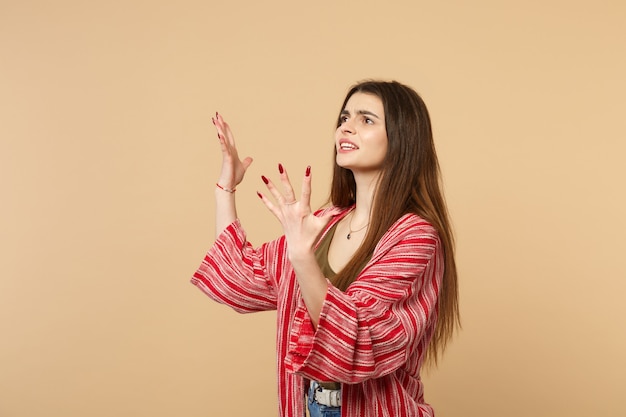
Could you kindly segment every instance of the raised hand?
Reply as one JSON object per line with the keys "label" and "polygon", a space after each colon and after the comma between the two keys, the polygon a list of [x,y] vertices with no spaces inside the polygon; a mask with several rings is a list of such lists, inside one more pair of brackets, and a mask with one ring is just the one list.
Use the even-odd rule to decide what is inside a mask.
{"label": "raised hand", "polygon": [[233,134],[228,124],[224,121],[223,117],[216,112],[216,116],[212,120],[213,124],[215,125],[222,152],[222,163],[221,172],[218,181],[218,186],[227,191],[234,190],[237,185],[242,181],[246,171],[252,162],[252,158],[247,157],[242,160],[239,158]]}
{"label": "raised hand", "polygon": [[263,194],[257,193],[263,202],[281,223],[287,242],[288,254],[292,262],[311,255],[314,246],[319,236],[324,228],[339,210],[331,210],[320,216],[315,216],[312,212],[310,204],[311,190],[311,168],[307,167],[302,186],[300,201],[297,200],[286,170],[279,163],[280,180],[285,191],[281,192],[266,176],[261,177],[276,202],[273,202]]}
{"label": "raised hand", "polygon": [[216,115],[212,120],[216,128],[219,141],[221,146],[222,156],[222,165],[220,175],[216,184],[216,190],[215,233],[216,239],[223,230],[237,219],[237,213],[235,199],[235,188],[242,181],[246,171],[252,162],[252,158],[247,157],[242,160],[239,157],[232,132],[229,126],[217,112]]}

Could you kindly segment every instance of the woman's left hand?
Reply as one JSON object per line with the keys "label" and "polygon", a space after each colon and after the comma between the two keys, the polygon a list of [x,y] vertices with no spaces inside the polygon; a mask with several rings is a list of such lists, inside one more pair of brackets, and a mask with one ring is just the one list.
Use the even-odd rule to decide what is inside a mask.
{"label": "woman's left hand", "polygon": [[279,191],[273,183],[263,175],[262,178],[268,189],[276,201],[273,202],[261,193],[257,193],[268,209],[274,214],[281,224],[287,241],[288,256],[291,262],[313,254],[313,248],[319,236],[325,227],[340,210],[330,210],[321,216],[315,216],[310,208],[311,186],[311,166],[307,167],[302,186],[300,201],[297,200],[286,170],[279,164],[280,179],[283,185],[284,191]]}

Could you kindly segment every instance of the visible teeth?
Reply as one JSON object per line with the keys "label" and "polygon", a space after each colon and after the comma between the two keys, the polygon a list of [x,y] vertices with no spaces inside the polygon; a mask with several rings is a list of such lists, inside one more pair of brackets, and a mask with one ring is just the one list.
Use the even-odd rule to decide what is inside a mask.
{"label": "visible teeth", "polygon": [[340,145],[341,149],[347,150],[348,149],[356,149],[358,148],[354,145],[348,143],[344,143]]}

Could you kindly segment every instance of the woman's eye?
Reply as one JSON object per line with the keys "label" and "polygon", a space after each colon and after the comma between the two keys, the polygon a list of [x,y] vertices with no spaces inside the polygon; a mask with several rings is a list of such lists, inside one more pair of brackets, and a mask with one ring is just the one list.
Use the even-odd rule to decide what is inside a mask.
{"label": "woman's eye", "polygon": [[365,123],[368,124],[373,124],[374,122],[373,120],[369,118],[365,118]]}
{"label": "woman's eye", "polygon": [[348,120],[347,116],[341,116],[340,118],[340,122],[343,123],[347,121]]}

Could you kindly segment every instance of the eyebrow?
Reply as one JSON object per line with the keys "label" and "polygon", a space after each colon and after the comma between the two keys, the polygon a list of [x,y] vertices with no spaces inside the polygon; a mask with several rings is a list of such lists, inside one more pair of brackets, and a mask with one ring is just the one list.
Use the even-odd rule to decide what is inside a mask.
{"label": "eyebrow", "polygon": [[[359,110],[355,113],[362,115],[367,115],[372,116],[380,120],[380,117],[374,113],[370,111],[366,110]],[[344,109],[341,113],[341,115],[350,115],[350,113],[349,111]]]}

